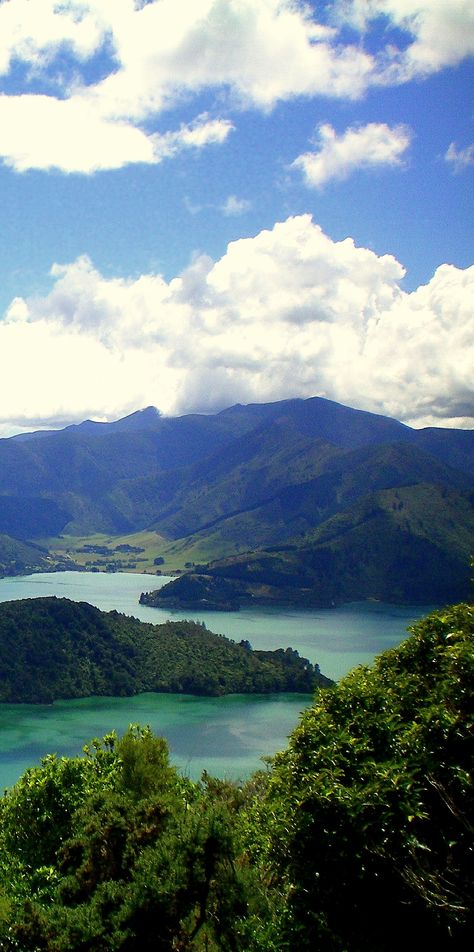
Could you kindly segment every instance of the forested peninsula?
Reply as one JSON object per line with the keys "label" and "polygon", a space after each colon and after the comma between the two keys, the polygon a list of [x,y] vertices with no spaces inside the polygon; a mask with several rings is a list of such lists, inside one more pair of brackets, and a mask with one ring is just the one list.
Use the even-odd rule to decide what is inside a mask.
{"label": "forested peninsula", "polygon": [[[31,768],[0,801],[0,948],[5,952],[301,952],[394,952],[420,944],[447,952],[471,952],[474,923],[473,879],[474,755],[474,608],[465,603],[434,613],[416,625],[406,642],[380,656],[371,668],[359,667],[331,689],[317,692],[283,752],[242,786],[204,776],[193,783],[170,765],[165,741],[146,728],[132,727],[121,739],[112,734],[91,743],[82,756],[71,758],[46,757],[40,767]],[[72,611],[70,603],[56,602],[57,613]]]}
{"label": "forested peninsula", "polygon": [[55,700],[91,696],[129,696],[143,692],[164,692],[216,696],[232,693],[311,692],[318,686],[329,686],[332,682],[321,674],[317,665],[313,665],[290,648],[255,652],[247,642],[236,643],[225,637],[208,631],[203,624],[189,621],[168,622],[161,625],[147,624],[113,611],[104,612],[84,602],[78,603],[63,598],[47,597],[0,603],[0,702],[19,703],[49,703]]}

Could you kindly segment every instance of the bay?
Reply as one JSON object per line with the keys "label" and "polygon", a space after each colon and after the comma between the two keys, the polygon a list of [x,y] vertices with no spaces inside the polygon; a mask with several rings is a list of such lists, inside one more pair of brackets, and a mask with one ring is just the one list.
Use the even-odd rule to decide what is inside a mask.
{"label": "bay", "polygon": [[68,701],[58,701],[51,705],[0,705],[0,791],[14,783],[28,767],[38,763],[46,753],[56,753],[61,756],[76,756],[93,737],[100,737],[114,729],[120,736],[131,724],[149,725],[157,735],[167,737],[172,761],[187,776],[197,780],[205,769],[212,775],[235,780],[244,780],[255,770],[263,766],[261,758],[283,748],[305,705],[310,703],[311,697],[302,695],[286,695],[254,696],[234,695],[221,698],[200,698],[186,695],[142,694],[132,698],[90,698]]}
{"label": "bay", "polygon": [[[14,782],[28,766],[36,763],[48,752],[75,756],[92,737],[99,737],[112,730],[122,733],[130,723],[149,724],[155,732],[166,737],[170,746],[172,761],[194,780],[205,769],[216,776],[243,780],[262,764],[261,758],[282,749],[302,710],[311,701],[310,697],[298,695],[245,696],[235,695],[222,698],[199,698],[187,696],[144,694],[133,698],[92,698],[56,702],[52,705],[0,705],[0,790]],[[171,619],[192,618],[205,622],[208,628],[237,640],[246,639],[256,648],[268,649],[291,646],[320,667],[324,674],[337,680],[356,664],[369,664],[377,653],[400,642],[405,635],[407,626],[430,610],[430,606],[394,606],[376,602],[353,603],[332,609],[310,610],[255,608],[234,612],[183,612],[155,609],[139,605],[140,593],[163,585],[168,578],[126,573],[117,574],[64,572],[0,579],[0,601],[54,595],[88,602],[103,610],[115,610],[155,624]]]}

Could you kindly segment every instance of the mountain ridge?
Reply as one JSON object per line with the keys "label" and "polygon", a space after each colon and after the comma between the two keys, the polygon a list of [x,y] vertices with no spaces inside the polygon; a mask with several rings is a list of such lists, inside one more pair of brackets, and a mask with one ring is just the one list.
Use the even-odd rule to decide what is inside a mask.
{"label": "mountain ridge", "polygon": [[[141,550],[140,533],[146,533],[148,548],[137,567],[155,570],[160,561],[168,571],[202,564],[214,572],[215,562],[274,547],[292,545],[294,550],[323,547],[336,572],[349,573],[343,520],[357,533],[357,550],[375,551],[373,534],[387,532],[387,544],[397,565],[403,551],[418,552],[418,559],[432,561],[433,600],[441,590],[435,563],[445,564],[447,576],[453,578],[456,565],[464,587],[469,556],[474,549],[474,431],[427,428],[419,431],[388,417],[352,408],[318,397],[262,404],[237,404],[218,413],[164,417],[152,406],[109,424],[89,420],[46,435],[0,439],[0,532],[24,542],[38,542],[73,559],[78,548],[73,539],[86,540],[85,551],[98,544],[108,552],[104,537]],[[376,581],[380,574],[367,565],[365,575],[373,580],[372,592],[360,577],[360,597],[377,597],[391,588]],[[392,493],[404,488],[404,505],[413,513],[405,526],[397,522],[397,502]],[[133,566],[113,556],[113,546],[97,567]],[[334,587],[339,597],[358,595],[357,586],[344,584]],[[356,514],[381,506],[384,513],[377,521]],[[464,593],[443,591],[442,598],[463,597]],[[390,493],[391,512],[379,494]],[[92,563],[81,557],[83,568]],[[59,542],[65,536],[70,547]],[[321,530],[319,542],[313,535]],[[333,527],[338,527],[338,544]]]}

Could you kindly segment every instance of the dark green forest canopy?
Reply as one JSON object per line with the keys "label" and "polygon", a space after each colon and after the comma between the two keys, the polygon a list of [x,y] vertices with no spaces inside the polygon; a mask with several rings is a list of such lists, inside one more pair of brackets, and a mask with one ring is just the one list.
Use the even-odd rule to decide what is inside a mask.
{"label": "dark green forest canopy", "polygon": [[311,693],[317,685],[327,685],[332,683],[321,675],[318,668],[289,648],[284,651],[268,652],[252,651],[247,644],[239,644],[209,631],[200,623],[181,621],[152,626],[113,611],[106,613],[88,604],[55,597],[48,597],[0,603],[0,702],[47,703],[60,698],[75,698],[96,695],[128,696],[147,691],[215,695],[234,693],[263,693],[285,691]]}
{"label": "dark green forest canopy", "polygon": [[319,692],[291,737],[288,747],[242,788],[204,775],[200,783],[192,783],[170,766],[165,742],[146,729],[131,728],[121,740],[113,736],[92,743],[82,758],[45,758],[41,767],[30,769],[0,802],[0,948],[8,952],[225,952],[396,952],[421,941],[429,948],[463,952],[471,949],[474,918],[472,885],[474,873],[474,606],[463,604],[434,613],[416,625],[404,644],[381,655],[372,668],[359,667],[329,691]]}

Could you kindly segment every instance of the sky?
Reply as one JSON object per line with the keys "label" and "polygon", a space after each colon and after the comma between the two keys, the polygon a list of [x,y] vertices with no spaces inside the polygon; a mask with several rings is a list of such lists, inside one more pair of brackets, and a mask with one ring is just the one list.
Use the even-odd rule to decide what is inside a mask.
{"label": "sky", "polygon": [[474,164],[474,4],[469,0],[111,0],[0,0],[0,437],[92,419],[110,421],[152,404],[166,415],[215,412],[233,404],[319,396],[422,426],[474,427],[474,321],[473,186]]}

